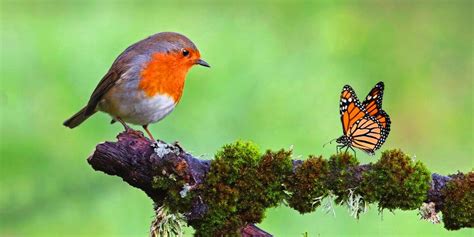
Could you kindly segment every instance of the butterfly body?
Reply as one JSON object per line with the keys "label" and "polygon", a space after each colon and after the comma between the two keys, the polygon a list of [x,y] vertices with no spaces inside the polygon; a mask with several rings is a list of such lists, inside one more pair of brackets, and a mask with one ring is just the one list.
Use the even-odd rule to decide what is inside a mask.
{"label": "butterfly body", "polygon": [[342,89],[340,100],[340,113],[343,130],[343,135],[335,141],[341,145],[336,146],[339,149],[345,148],[353,150],[354,147],[364,151],[370,155],[374,155],[375,150],[379,149],[385,141],[390,131],[390,127],[391,121],[387,113],[381,109],[382,103],[384,86],[383,82],[379,82],[369,93],[366,98],[362,103],[359,101],[353,89],[348,84]]}
{"label": "butterfly body", "polygon": [[352,148],[351,143],[352,145],[352,138],[348,136],[344,135],[343,135],[336,139],[336,142],[340,144],[340,145],[337,146],[337,150],[338,152],[340,148],[341,149],[345,147],[350,148]]}

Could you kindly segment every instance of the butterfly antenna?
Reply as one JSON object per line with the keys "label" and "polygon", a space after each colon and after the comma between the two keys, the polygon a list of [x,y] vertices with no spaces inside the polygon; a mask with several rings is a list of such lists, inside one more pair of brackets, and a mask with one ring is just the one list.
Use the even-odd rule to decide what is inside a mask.
{"label": "butterfly antenna", "polygon": [[334,141],[338,139],[336,138],[334,139],[333,139],[323,145],[323,149],[327,144],[330,144]]}

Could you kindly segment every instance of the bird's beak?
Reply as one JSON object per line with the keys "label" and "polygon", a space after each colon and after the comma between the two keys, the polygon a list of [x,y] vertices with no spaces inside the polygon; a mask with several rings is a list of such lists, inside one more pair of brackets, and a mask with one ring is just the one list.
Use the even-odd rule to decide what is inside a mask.
{"label": "bird's beak", "polygon": [[210,65],[208,63],[201,59],[199,59],[194,63],[205,67],[209,67],[210,69]]}

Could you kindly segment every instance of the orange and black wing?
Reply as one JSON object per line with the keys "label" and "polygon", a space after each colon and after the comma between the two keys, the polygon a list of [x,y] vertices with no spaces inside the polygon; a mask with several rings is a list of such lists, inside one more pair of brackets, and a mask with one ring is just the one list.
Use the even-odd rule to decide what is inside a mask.
{"label": "orange and black wing", "polygon": [[341,93],[340,100],[340,113],[341,121],[343,129],[343,134],[348,134],[348,130],[360,119],[366,116],[365,110],[358,99],[354,91],[351,86],[345,85]]}
{"label": "orange and black wing", "polygon": [[380,110],[380,111],[375,117],[375,118],[383,127],[388,136],[389,131],[390,133],[391,125],[391,121],[389,116],[384,110]]}
{"label": "orange and black wing", "polygon": [[365,99],[362,103],[363,107],[365,108],[368,115],[373,116],[378,120],[385,129],[385,130],[390,131],[390,123],[391,123],[390,119],[388,115],[385,111],[382,110],[382,105],[384,90],[384,83],[381,81],[375,85],[373,89],[369,92]]}
{"label": "orange and black wing", "polygon": [[370,155],[374,154],[375,150],[379,149],[385,141],[389,133],[384,129],[382,125],[375,117],[371,116],[365,116],[357,121],[350,129],[346,135],[351,138],[352,142],[351,146],[362,150],[366,152]]}
{"label": "orange and black wing", "polygon": [[374,87],[368,94],[365,99],[362,103],[367,112],[370,116],[374,116],[379,113],[382,107],[383,94],[384,90],[384,84],[381,80],[381,82],[377,83]]}

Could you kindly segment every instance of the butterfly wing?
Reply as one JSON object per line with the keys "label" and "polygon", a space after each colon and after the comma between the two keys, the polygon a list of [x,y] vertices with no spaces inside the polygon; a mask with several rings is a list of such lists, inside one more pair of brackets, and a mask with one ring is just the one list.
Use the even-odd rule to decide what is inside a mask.
{"label": "butterfly wing", "polygon": [[391,121],[389,116],[384,110],[380,110],[380,111],[375,117],[376,120],[383,126],[384,130],[387,134],[387,137],[390,131],[391,127]]}
{"label": "butterfly wing", "polygon": [[381,82],[377,83],[374,87],[368,94],[365,99],[362,103],[367,112],[370,116],[374,116],[379,113],[381,109],[384,89],[384,84],[381,80]]}
{"label": "butterfly wing", "polygon": [[382,105],[384,89],[384,83],[380,80],[368,94],[362,104],[366,110],[367,114],[371,116],[374,116],[382,125],[387,131],[390,131],[390,126],[391,122],[389,117],[387,113],[386,112],[382,110]]}
{"label": "butterfly wing", "polygon": [[351,137],[352,143],[350,145],[366,152],[370,155],[373,155],[375,150],[379,149],[385,141],[388,135],[382,124],[373,116],[365,116],[354,123],[354,124],[346,134],[346,136]]}
{"label": "butterfly wing", "polygon": [[344,134],[347,134],[348,130],[360,119],[364,117],[366,114],[365,110],[359,101],[354,91],[351,86],[345,85],[341,93],[340,100],[340,116]]}

